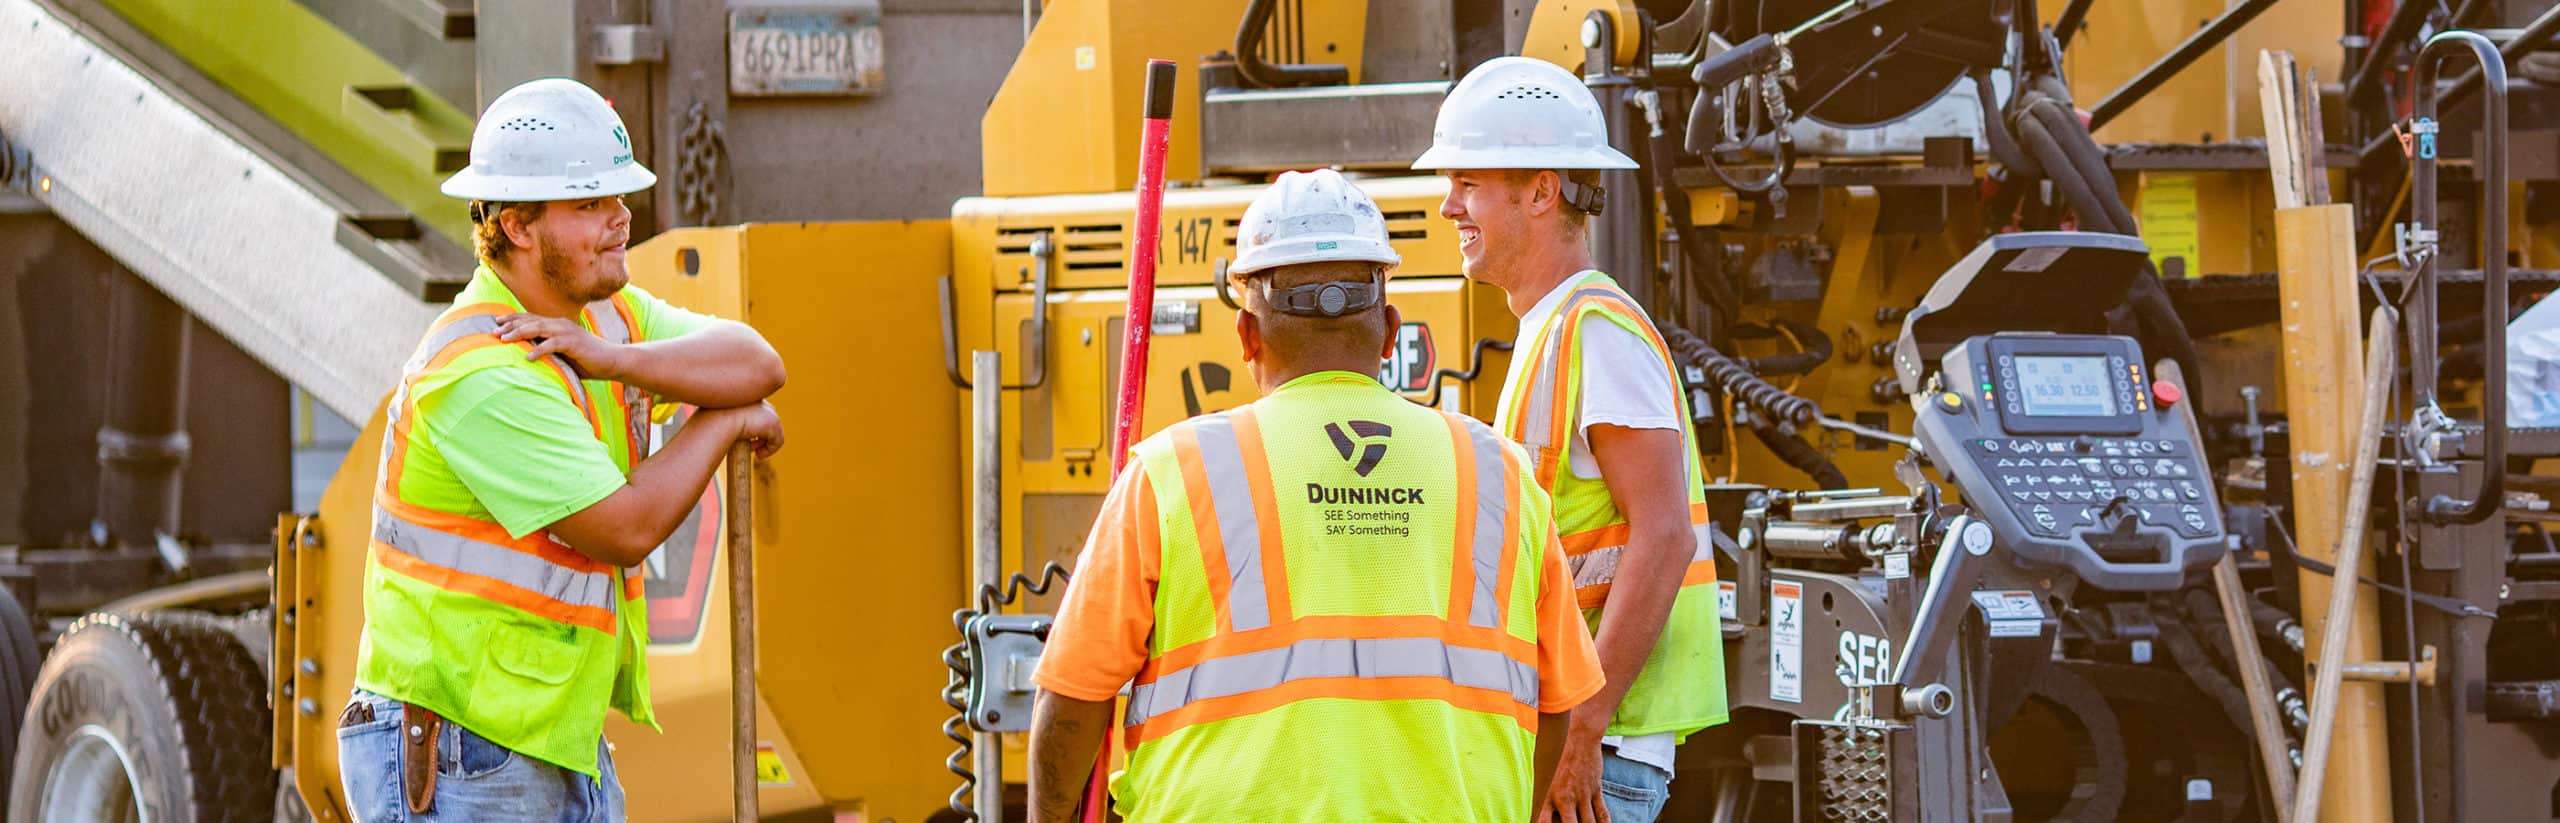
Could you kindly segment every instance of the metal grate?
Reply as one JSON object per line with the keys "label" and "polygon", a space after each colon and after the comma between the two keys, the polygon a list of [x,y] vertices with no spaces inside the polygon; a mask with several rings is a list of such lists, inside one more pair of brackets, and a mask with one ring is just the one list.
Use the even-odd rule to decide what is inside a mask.
{"label": "metal grate", "polygon": [[1891,819],[1890,768],[1886,731],[1874,728],[1826,725],[1820,728],[1817,791],[1817,804],[1823,821],[1872,821],[1882,823]]}

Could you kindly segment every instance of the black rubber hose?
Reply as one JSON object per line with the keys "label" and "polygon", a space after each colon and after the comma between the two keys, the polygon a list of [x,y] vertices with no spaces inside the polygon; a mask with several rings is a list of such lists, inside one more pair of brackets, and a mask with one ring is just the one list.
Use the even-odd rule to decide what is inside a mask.
{"label": "black rubber hose", "polygon": [[2045,178],[2051,181],[2066,203],[2079,218],[2081,230],[2111,233],[2120,233],[2112,224],[2111,217],[2100,204],[2096,193],[2076,170],[2076,166],[2058,140],[2045,126],[2041,120],[2031,117],[2021,117],[2017,124],[2018,135],[2028,150],[2050,174]]}
{"label": "black rubber hose", "polygon": [[1970,73],[1983,117],[1984,135],[1993,159],[2011,171],[2015,177],[2028,178],[2042,176],[2041,167],[2024,155],[2013,136],[2002,125],[2005,119],[2000,112],[1995,89],[1988,69],[1978,69]]}
{"label": "black rubber hose", "polygon": [[1750,428],[1756,438],[1773,453],[1789,465],[1805,473],[1822,490],[1847,488],[1848,482],[1844,473],[1809,444],[1795,436],[1780,431],[1773,426],[1755,425]]}
{"label": "black rubber hose", "polygon": [[1788,331],[1804,348],[1800,351],[1758,358],[1741,358],[1740,362],[1754,374],[1762,377],[1805,374],[1830,360],[1835,352],[1832,339],[1813,325],[1786,319],[1778,319],[1773,322]]}
{"label": "black rubber hose", "polygon": [[2249,714],[2245,692],[2213,663],[2185,621],[2176,616],[2176,606],[2163,596],[2155,596],[2152,600],[2154,618],[2158,623],[2162,642],[2177,665],[2199,689],[2220,708],[2231,728],[2246,736],[2255,726]]}
{"label": "black rubber hose", "polygon": [[2102,150],[2067,103],[2040,100],[2028,106],[2027,115],[2041,122],[2070,160],[2073,168],[2096,197],[2095,206],[2105,214],[2108,223],[2119,233],[2131,234],[2136,231],[2136,221],[2130,209],[2125,205]]}

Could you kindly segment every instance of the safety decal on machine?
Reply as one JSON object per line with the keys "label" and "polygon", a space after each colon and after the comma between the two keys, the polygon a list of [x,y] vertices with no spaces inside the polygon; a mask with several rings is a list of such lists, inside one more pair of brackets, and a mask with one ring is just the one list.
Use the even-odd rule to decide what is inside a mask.
{"label": "safety decal on machine", "polygon": [[1436,363],[1436,354],[1427,324],[1416,322],[1406,322],[1397,329],[1391,354],[1380,363],[1379,378],[1381,383],[1397,391],[1418,392],[1429,390]]}
{"label": "safety decal on machine", "polygon": [[1797,582],[1772,581],[1771,586],[1771,614],[1769,692],[1771,699],[1793,703],[1802,703],[1802,644],[1803,640],[1802,587]]}
{"label": "safety decal on machine", "polygon": [[2042,632],[2043,609],[2032,592],[2024,590],[1987,590],[1972,592],[1971,597],[1982,612],[1989,627],[1989,637],[2032,637]]}
{"label": "safety decal on machine", "polygon": [[756,749],[755,769],[759,786],[793,786],[793,778],[773,744],[759,742]]}
{"label": "safety decal on machine", "polygon": [[1720,619],[1727,621],[1738,621],[1738,587],[1734,582],[1719,580],[1717,584],[1717,608]]}

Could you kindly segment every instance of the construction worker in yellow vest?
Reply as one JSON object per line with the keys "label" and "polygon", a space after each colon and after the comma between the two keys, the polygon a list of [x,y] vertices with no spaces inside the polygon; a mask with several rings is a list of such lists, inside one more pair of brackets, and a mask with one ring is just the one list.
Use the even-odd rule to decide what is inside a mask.
{"label": "construction worker in yellow vest", "polygon": [[1564,821],[1651,823],[1667,798],[1677,744],[1690,733],[1727,720],[1713,563],[1700,460],[1671,354],[1642,308],[1593,264],[1585,226],[1601,209],[1598,170],[1637,168],[1634,162],[1608,145],[1608,131],[1593,95],[1575,76],[1550,62],[1507,56],[1481,64],[1452,89],[1439,111],[1432,145],[1413,168],[1442,171],[1451,188],[1439,212],[1457,225],[1465,276],[1503,290],[1520,324],[1495,424],[1534,455],[1537,481],[1549,491],[1580,603],[1588,612],[1609,686],[1573,712],[1547,812]]}
{"label": "construction worker in yellow vest", "polygon": [[1481,422],[1418,405],[1386,389],[1375,376],[1400,316],[1383,298],[1388,268],[1399,262],[1376,204],[1336,172],[1284,173],[1243,215],[1231,277],[1243,299],[1236,330],[1262,398],[1244,407],[1179,422],[1135,447],[1084,548],[1038,669],[1031,743],[1032,821],[1070,820],[1123,685],[1132,684],[1124,725],[1128,766],[1112,783],[1116,809],[1129,821],[1523,821],[1556,755],[1564,713],[1602,686],[1528,456]]}
{"label": "construction worker in yellow vest", "polygon": [[[469,166],[443,184],[445,194],[470,200],[480,268],[421,341],[389,400],[363,591],[366,616],[350,699],[338,730],[345,801],[360,821],[621,820],[624,800],[601,731],[609,708],[654,728],[646,668],[647,621],[639,565],[685,520],[733,442],[748,441],[769,456],[783,443],[779,419],[763,399],[782,386],[784,371],[778,354],[751,328],[676,308],[629,284],[624,259],[632,219],[621,197],[650,187],[656,178],[634,159],[622,121],[605,100],[576,80],[544,79],[517,86],[494,101],[475,128]],[[698,406],[661,448],[653,449],[653,411]]]}

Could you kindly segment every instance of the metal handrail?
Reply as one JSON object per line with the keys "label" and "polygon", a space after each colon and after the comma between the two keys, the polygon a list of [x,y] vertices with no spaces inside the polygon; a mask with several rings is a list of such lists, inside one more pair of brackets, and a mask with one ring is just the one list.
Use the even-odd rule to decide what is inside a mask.
{"label": "metal handrail", "polygon": [[2423,515],[2437,524],[2471,524],[2483,521],[2503,506],[2507,431],[2506,394],[2507,385],[2506,314],[2508,306],[2508,107],[2505,62],[2495,44],[2480,33],[2458,29],[2433,36],[2421,51],[2414,71],[2412,127],[2418,133],[2411,163],[2411,229],[2425,252],[2418,264],[2410,306],[2414,407],[2424,414],[2437,406],[2437,272],[2440,255],[2434,252],[2432,234],[2437,224],[2437,124],[2439,63],[2450,53],[2465,51],[2479,64],[2482,93],[2481,148],[2474,160],[2481,189],[2482,344],[2484,357],[2482,477],[2479,487],[2467,502],[2440,493],[2426,502]]}

